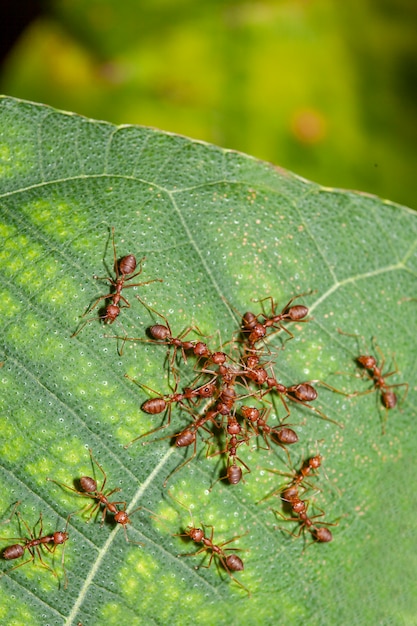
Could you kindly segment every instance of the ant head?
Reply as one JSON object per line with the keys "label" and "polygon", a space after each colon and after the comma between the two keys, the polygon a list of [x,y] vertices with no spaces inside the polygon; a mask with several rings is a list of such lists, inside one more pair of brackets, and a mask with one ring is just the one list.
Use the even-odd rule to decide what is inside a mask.
{"label": "ant head", "polygon": [[376,358],[372,356],[362,355],[357,358],[358,363],[361,365],[366,369],[373,369],[376,365]]}
{"label": "ant head", "polygon": [[323,459],[320,455],[316,455],[318,456],[311,457],[308,462],[310,467],[314,469],[318,469],[321,465]]}
{"label": "ant head", "polygon": [[245,419],[247,419],[251,421],[251,422],[255,422],[259,419],[260,413],[260,411],[255,407],[251,407],[243,405],[240,410]]}
{"label": "ant head", "polygon": [[54,543],[56,545],[65,543],[68,540],[69,536],[67,532],[58,532],[60,531],[53,533]]}
{"label": "ant head", "polygon": [[225,362],[226,364],[227,356],[224,352],[215,352],[211,355],[211,359],[214,364],[219,365],[223,365]]}
{"label": "ant head", "polygon": [[194,354],[198,357],[208,357],[210,353],[206,344],[202,342],[198,342],[193,345]]}
{"label": "ant head", "polygon": [[236,435],[241,433],[242,428],[236,419],[232,418],[230,422],[228,423],[227,427],[227,431],[229,435]]}
{"label": "ant head", "polygon": [[117,305],[109,304],[105,309],[105,314],[103,317],[105,323],[109,323],[110,324],[114,322],[120,313],[120,309]]}
{"label": "ant head", "polygon": [[205,536],[205,534],[203,530],[199,528],[196,528],[192,526],[189,526],[186,530],[186,532],[194,542],[198,543],[202,541]]}
{"label": "ant head", "polygon": [[208,398],[213,396],[216,389],[216,385],[213,383],[206,383],[208,384],[202,386],[199,390],[199,391],[198,395],[203,398]]}
{"label": "ant head", "polygon": [[130,520],[126,511],[121,510],[123,511],[118,511],[114,516],[114,518],[115,522],[124,526],[129,523],[130,523]]}

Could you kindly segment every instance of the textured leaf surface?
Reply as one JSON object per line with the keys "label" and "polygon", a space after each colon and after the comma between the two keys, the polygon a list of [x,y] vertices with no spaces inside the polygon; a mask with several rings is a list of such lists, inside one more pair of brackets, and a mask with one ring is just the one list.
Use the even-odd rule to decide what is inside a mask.
{"label": "textured leaf surface", "polygon": [[[142,505],[157,514],[139,511],[133,515],[129,538],[144,545],[127,544],[120,529],[71,516],[65,559],[70,584],[63,590],[60,550],[44,557],[61,578],[61,583],[36,561],[9,573],[10,563],[1,562],[0,617],[3,624],[295,624],[413,624],[417,613],[415,535],[416,492],[413,488],[416,438],[416,312],[417,258],[417,220],[414,211],[370,196],[321,187],[246,156],[147,128],[114,126],[3,97],[0,116],[1,341],[0,510],[5,521],[17,500],[24,519],[33,527],[42,511],[45,532],[64,527],[68,514],[81,508],[85,501],[45,480],[48,476],[72,485],[79,476],[91,473],[89,446],[107,472],[109,489],[120,487],[130,509]],[[400,370],[389,382],[409,381],[410,389],[405,402],[389,414],[386,435],[381,435],[382,412],[376,393],[351,399],[321,388],[318,406],[330,417],[344,424],[343,430],[296,406],[290,415],[301,442],[291,451],[294,464],[318,448],[325,458],[316,499],[329,521],[339,519],[332,544],[309,546],[281,532],[270,508],[280,509],[277,498],[256,503],[285,480],[264,470],[285,468],[283,451],[245,450],[242,456],[253,472],[234,488],[220,482],[208,493],[211,483],[224,471],[217,458],[207,460],[200,440],[201,454],[168,482],[171,493],[193,511],[195,523],[214,524],[216,541],[224,541],[238,535],[246,570],[235,575],[252,592],[250,598],[217,567],[195,570],[202,557],[177,558],[194,548],[177,536],[190,522],[189,514],[168,495],[161,485],[185,454],[170,447],[169,439],[143,447],[140,442],[125,451],[123,444],[161,423],[139,409],[147,395],[124,377],[125,372],[164,394],[170,391],[162,366],[166,350],[159,345],[129,343],[120,358],[115,341],[103,336],[107,331],[95,320],[71,340],[81,315],[107,288],[91,276],[103,276],[113,265],[110,230],[114,225],[118,255],[146,256],[141,281],[162,277],[163,281],[125,292],[132,305],[110,329],[142,337],[154,318],[134,297],[138,294],[168,318],[175,334],[194,322],[206,336],[219,331],[224,342],[238,329],[237,312],[257,307],[250,300],[271,295],[283,306],[294,294],[315,291],[302,299],[311,309],[311,321],[294,329],[295,336],[278,355],[275,372],[287,384],[318,378],[344,390],[366,389],[369,382],[335,372],[357,373],[358,341],[337,332],[359,333],[369,350],[374,336],[393,370],[393,353]],[[15,516],[1,527],[1,537],[21,536]],[[187,422],[173,411],[171,433],[182,429]]]}

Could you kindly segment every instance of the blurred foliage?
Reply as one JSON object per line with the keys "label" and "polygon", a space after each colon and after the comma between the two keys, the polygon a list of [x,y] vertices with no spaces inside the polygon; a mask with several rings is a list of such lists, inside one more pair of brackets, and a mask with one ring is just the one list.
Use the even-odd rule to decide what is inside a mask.
{"label": "blurred foliage", "polygon": [[0,87],[5,93],[118,123],[134,123],[149,125],[250,153],[326,185],[361,189],[413,206],[417,189],[416,168],[416,44],[415,33],[417,10],[414,0],[353,0],[347,4],[332,0],[265,0],[251,3],[240,0],[212,0],[206,4],[197,0],[156,0],[152,2],[141,0],[50,0],[45,7],[45,16],[33,22],[18,42],[4,64]]}

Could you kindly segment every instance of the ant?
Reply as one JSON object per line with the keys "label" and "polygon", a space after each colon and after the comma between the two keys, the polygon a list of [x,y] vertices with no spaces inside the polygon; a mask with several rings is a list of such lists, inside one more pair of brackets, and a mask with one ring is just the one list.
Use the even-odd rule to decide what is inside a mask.
{"label": "ant", "polygon": [[[108,513],[113,515],[114,521],[122,527],[125,534],[125,538],[128,543],[134,543],[138,545],[143,545],[141,543],[129,541],[126,528],[131,521],[126,511],[127,505],[126,501],[116,501],[110,502],[108,498],[113,494],[121,490],[120,488],[115,488],[105,493],[104,490],[107,480],[107,476],[103,468],[93,456],[91,448],[89,451],[92,464],[95,464],[103,475],[103,480],[99,489],[95,479],[88,476],[82,476],[78,481],[82,491],[81,491],[54,479],[47,478],[47,480],[55,483],[83,497],[90,498],[97,501],[88,506],[85,511],[92,509],[87,521],[89,521],[96,511],[103,505],[101,526],[103,526],[106,517]],[[130,515],[144,507],[139,507],[129,513]],[[123,505],[123,509],[119,509],[117,505]]]}
{"label": "ant", "polygon": [[[264,300],[270,300],[271,304],[271,315],[269,316],[263,312],[257,315],[250,312],[246,312],[243,317],[243,332],[248,333],[247,340],[250,345],[253,345],[265,337],[267,332],[267,328],[272,327],[278,331],[283,330],[293,338],[295,336],[281,323],[284,321],[298,321],[307,322],[303,318],[308,315],[309,309],[302,305],[298,305],[290,306],[295,299],[307,294],[299,294],[290,299],[279,314],[276,314],[276,304],[271,296],[267,297],[260,301],[263,305]],[[263,323],[258,319],[262,316],[264,319]]]}
{"label": "ant", "polygon": [[[360,396],[379,391],[381,395],[381,401],[385,409],[384,417],[382,421],[382,434],[385,434],[385,424],[387,420],[387,416],[388,410],[395,408],[397,404],[397,397],[393,389],[397,387],[405,387],[406,389],[402,399],[403,402],[408,394],[409,384],[406,382],[388,385],[385,379],[399,372],[394,359],[395,368],[393,371],[383,374],[385,362],[385,358],[374,337],[372,341],[381,358],[381,363],[379,367],[375,357],[371,355],[361,355],[355,359],[364,369],[369,379],[373,380],[374,386],[362,392],[355,392],[348,394],[344,394],[348,397],[353,397]],[[340,333],[358,338],[358,335],[350,334],[339,330]]]}
{"label": "ant", "polygon": [[325,526],[336,526],[336,523],[320,522],[321,526],[317,526],[313,520],[323,516],[325,512],[322,512],[309,518],[307,512],[309,503],[300,499],[296,493],[297,489],[293,487],[293,495],[289,497],[288,492],[286,495],[285,501],[289,503],[292,511],[297,517],[286,518],[278,511],[273,512],[277,514],[285,521],[294,521],[300,524],[299,532],[295,535],[289,531],[281,529],[295,537],[299,537],[301,533],[306,531],[310,532],[314,542],[321,543],[327,543],[332,541],[333,537],[332,532]]}
{"label": "ant", "polygon": [[248,420],[257,435],[260,435],[258,428],[262,428],[262,435],[269,451],[270,447],[267,438],[268,436],[276,443],[285,450],[289,459],[288,451],[285,447],[285,445],[290,445],[298,442],[298,437],[294,430],[287,427],[281,426],[272,427],[267,424],[267,420],[270,414],[270,410],[259,411],[256,407],[251,407],[243,405],[240,410],[244,418]]}
{"label": "ant", "polygon": [[[241,550],[238,548],[225,548],[223,547],[237,540],[242,536],[237,536],[219,544],[213,543],[214,530],[214,526],[202,524],[202,528],[195,528],[190,509],[188,509],[192,523],[186,528],[184,533],[174,535],[174,536],[189,537],[194,543],[203,544],[202,548],[193,553],[181,554],[177,556],[195,556],[204,552],[209,552],[210,554],[208,565],[195,566],[197,570],[200,567],[209,568],[215,556],[217,557],[223,568],[234,582],[250,595],[250,591],[238,580],[233,576],[232,572],[244,570],[244,565],[242,559],[236,554],[227,555],[225,552]],[[210,537],[206,536],[205,528],[211,528]],[[181,506],[186,507],[170,494]]]}
{"label": "ant", "polygon": [[263,366],[268,364],[261,364],[260,359],[258,355],[250,354],[246,356],[244,365],[245,369],[241,373],[242,376],[251,380],[256,384],[260,385],[264,384],[267,380],[268,374],[266,370]]}
{"label": "ant", "polygon": [[[111,338],[122,339],[124,342],[129,341],[135,341],[157,343],[164,343],[164,344],[174,348],[173,353],[170,359],[170,367],[173,368],[176,359],[177,351],[181,350],[182,356],[185,363],[187,363],[186,351],[194,350],[198,340],[184,341],[182,340],[192,331],[196,331],[201,334],[199,330],[191,326],[186,328],[178,337],[174,337],[169,323],[166,317],[151,307],[138,296],[135,297],[150,311],[161,318],[165,323],[165,325],[160,324],[156,324],[148,328],[148,333],[151,335],[152,339],[150,339],[123,337],[116,336]],[[206,349],[208,353],[207,346]]]}
{"label": "ant", "polygon": [[176,472],[180,470],[192,460],[196,456],[197,450],[197,442],[196,435],[199,428],[202,428],[211,434],[211,432],[204,426],[208,421],[212,421],[218,428],[218,425],[215,419],[219,412],[216,410],[208,410],[206,413],[195,419],[194,423],[188,426],[178,433],[170,437],[175,439],[175,445],[179,448],[188,447],[193,443],[194,447],[192,455],[172,471],[163,483],[164,488],[169,480]]}
{"label": "ant", "polygon": [[85,315],[96,307],[98,303],[104,300],[112,300],[104,309],[104,315],[100,315],[96,318],[90,318],[85,321],[78,330],[71,335],[71,338],[75,337],[89,322],[95,319],[102,319],[104,323],[111,324],[116,320],[120,313],[121,306],[120,301],[124,302],[124,308],[130,308],[130,303],[121,293],[124,288],[129,288],[142,286],[154,282],[162,282],[162,279],[154,279],[144,282],[126,285],[126,283],[142,273],[142,264],[146,257],[143,257],[139,262],[139,271],[133,273],[137,267],[137,262],[135,256],[131,254],[124,256],[118,262],[117,257],[114,235],[115,230],[112,226],[112,236],[113,248],[115,279],[110,276],[104,277],[93,276],[94,279],[108,281],[115,291],[99,297],[84,315]]}
{"label": "ant", "polygon": [[291,474],[282,472],[274,469],[268,469],[269,472],[291,477],[291,482],[278,489],[275,490],[270,493],[258,502],[261,502],[279,493],[280,493],[283,501],[290,503],[299,496],[299,488],[301,487],[305,490],[307,490],[303,483],[304,483],[310,487],[314,487],[307,480],[311,474],[321,467],[323,459],[321,455],[317,454],[317,455],[309,458],[304,461],[298,471],[294,470]]}
{"label": "ant", "polygon": [[241,440],[236,437],[241,434],[242,428],[236,419],[236,418],[229,416],[226,430],[230,438],[227,440],[225,449],[214,453],[209,457],[213,457],[220,454],[228,454],[226,475],[217,479],[211,487],[209,491],[213,490],[214,484],[221,480],[227,479],[229,483],[234,485],[239,483],[242,478],[242,470],[236,462],[239,461],[246,469],[250,473],[251,471],[244,461],[237,456],[237,448],[243,443],[248,443],[249,439],[246,434]]}
{"label": "ant", "polygon": [[[69,537],[67,531],[69,520],[72,514],[68,516],[64,531],[58,531],[48,535],[43,535],[43,522],[42,513],[40,513],[38,522],[39,524],[39,533],[35,536],[35,529],[36,525],[32,531],[20,513],[16,510],[20,503],[21,502],[17,502],[12,513],[16,512],[16,514],[27,530],[29,537],[16,537],[0,538],[2,540],[17,540],[24,543],[14,544],[5,548],[2,553],[2,557],[6,560],[13,560],[22,557],[27,549],[31,557],[23,562],[2,573],[1,576],[35,560],[35,556],[37,555],[42,566],[51,572],[57,578],[56,572],[48,565],[44,561],[42,557],[41,548],[45,548],[49,553],[54,553],[58,545],[65,544]],[[65,579],[64,588],[66,589],[68,585],[68,577],[65,568],[64,563],[65,545],[62,554],[61,564]]]}
{"label": "ant", "polygon": [[[335,424],[343,429],[343,425],[325,415],[322,411],[321,411],[307,403],[314,401],[319,396],[316,390],[309,382],[301,383],[287,387],[277,381],[275,377],[272,376],[267,378],[266,382],[268,387],[268,390],[262,392],[262,397],[267,394],[272,390],[276,390],[278,393],[286,411],[287,411],[287,417],[290,413],[288,406],[283,396],[285,396],[292,401],[302,405],[316,413],[322,418]],[[323,381],[311,381],[314,382],[318,382],[332,390],[338,391]]]}
{"label": "ant", "polygon": [[[166,396],[160,395],[155,398],[151,398],[147,400],[142,404],[141,409],[148,414],[155,415],[167,411],[167,423],[148,432],[135,438],[123,447],[128,448],[135,442],[141,438],[168,427],[171,421],[171,411],[173,403],[179,403],[184,409],[183,401],[187,400],[191,401],[195,398],[209,398],[213,396],[217,388],[212,380],[194,389],[188,387],[184,388],[183,393],[173,392],[175,393]],[[125,377],[141,387],[148,389],[156,394],[156,391],[125,374]]]}

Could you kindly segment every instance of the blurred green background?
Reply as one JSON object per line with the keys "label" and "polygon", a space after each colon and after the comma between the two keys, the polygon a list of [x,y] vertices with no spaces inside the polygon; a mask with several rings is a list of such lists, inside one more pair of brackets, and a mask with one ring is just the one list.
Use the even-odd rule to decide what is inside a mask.
{"label": "blurred green background", "polygon": [[13,2],[22,16],[24,7],[31,7],[25,25],[17,29],[17,13],[4,16],[1,30],[7,34],[16,26],[16,38],[4,54],[1,68],[0,89],[5,94],[46,103],[91,117],[118,123],[132,123],[152,126],[251,154],[327,186],[360,189],[416,208],[417,70],[417,3],[413,0],[303,0],[263,1],[222,0],[60,0]]}

